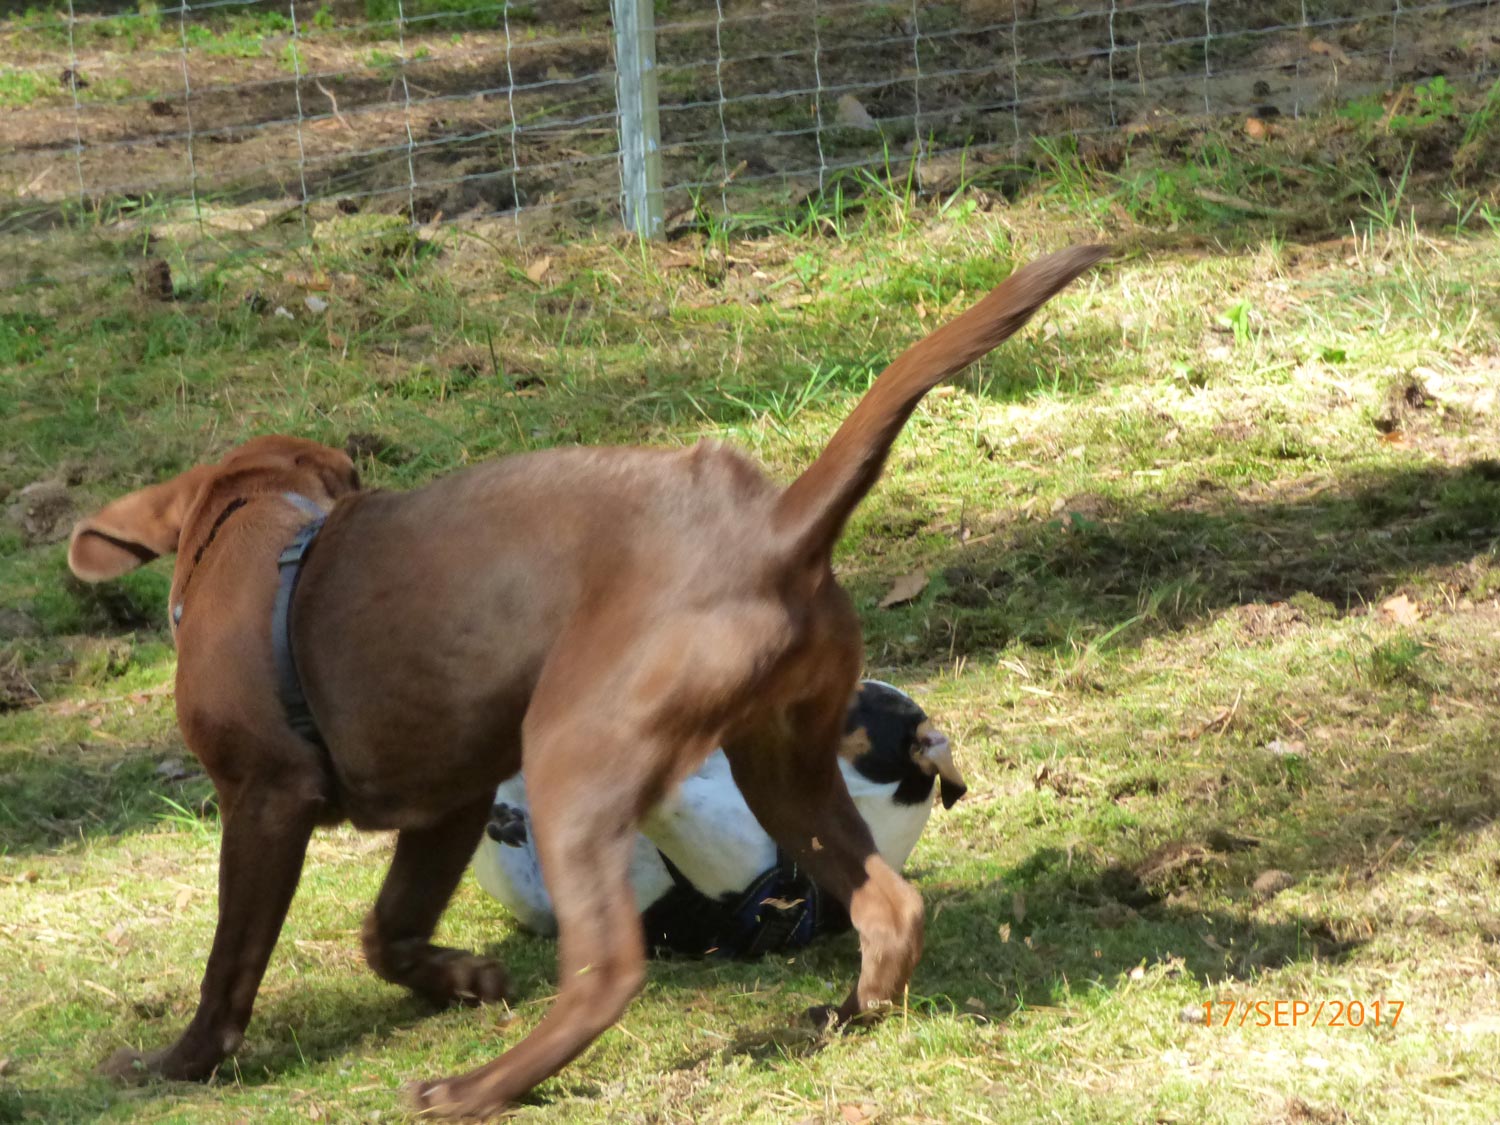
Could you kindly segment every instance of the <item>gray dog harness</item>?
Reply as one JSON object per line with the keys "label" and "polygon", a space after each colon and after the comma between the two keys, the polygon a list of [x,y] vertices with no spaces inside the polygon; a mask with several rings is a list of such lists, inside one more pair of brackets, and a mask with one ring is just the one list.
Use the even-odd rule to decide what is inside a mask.
{"label": "gray dog harness", "polygon": [[292,601],[306,560],[326,518],[325,513],[308,498],[288,491],[282,496],[309,517],[277,559],[279,574],[271,630],[278,694],[289,725],[295,732],[320,749],[327,749],[303,691],[292,646],[291,627]]}

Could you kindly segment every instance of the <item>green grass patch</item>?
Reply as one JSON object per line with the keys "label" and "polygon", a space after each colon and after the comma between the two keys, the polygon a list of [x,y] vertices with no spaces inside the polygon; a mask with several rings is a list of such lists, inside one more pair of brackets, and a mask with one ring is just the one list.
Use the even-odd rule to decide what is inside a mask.
{"label": "green grass patch", "polygon": [[[71,517],[263,432],[288,431],[349,447],[370,486],[407,489],[481,458],[570,443],[734,441],[788,480],[816,454],[884,363],[1042,249],[1104,234],[1122,246],[1116,261],[1051,304],[1023,334],[922,404],[836,555],[865,626],[868,671],[912,689],[955,740],[971,795],[934,819],[909,868],[929,905],[927,951],[904,1007],[877,1029],[823,1041],[799,1026],[801,1009],[839,997],[858,967],[852,938],[751,965],[660,963],[622,1024],[519,1111],[524,1121],[1494,1120],[1500,986],[1499,834],[1500,440],[1500,238],[1493,185],[1424,167],[1423,149],[1348,120],[1333,173],[1318,170],[1294,134],[1280,148],[1203,135],[1175,163],[1167,146],[1117,161],[1058,149],[1040,172],[1008,170],[932,201],[910,196],[903,176],[834,182],[822,196],[643,248],[597,236],[516,251],[509,226],[419,233],[380,218],[330,224],[298,252],[196,263],[174,259],[175,300],[153,300],[108,277],[0,297],[0,487],[7,495],[0,544],[0,989],[5,1009],[0,1119],[67,1121],[391,1120],[401,1082],[480,1065],[535,1024],[553,989],[551,945],[522,934],[468,882],[442,924],[441,940],[502,955],[522,989],[515,1012],[431,1012],[376,981],[360,962],[358,927],[380,881],[390,841],[340,828],[319,833],[244,1048],[213,1084],[120,1090],[91,1072],[117,1046],[164,1044],[188,1020],[213,922],[218,810],[173,725],[166,560],[101,589],[68,578],[61,544]],[[1396,1026],[1203,1027],[1204,1001],[1401,1001]],[[38,481],[57,486],[67,511],[12,511]],[[910,603],[879,608],[896,579],[921,571],[928,582]]]}

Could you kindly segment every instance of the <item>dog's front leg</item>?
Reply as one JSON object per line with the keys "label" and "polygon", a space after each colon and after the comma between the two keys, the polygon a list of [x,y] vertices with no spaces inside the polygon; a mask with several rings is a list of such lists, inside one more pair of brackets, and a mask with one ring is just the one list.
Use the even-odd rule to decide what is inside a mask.
{"label": "dog's front leg", "polygon": [[488,793],[483,798],[444,817],[436,826],[406,829],[399,832],[394,858],[376,904],[366,919],[362,935],[366,959],[376,974],[437,1004],[491,1002],[506,998],[510,983],[503,965],[493,959],[431,944],[430,938],[480,840],[491,808]]}
{"label": "dog's front leg", "polygon": [[108,1075],[125,1078],[158,1075],[172,1079],[208,1079],[225,1057],[239,1047],[265,970],[298,882],[308,843],[322,805],[321,799],[275,787],[238,788],[231,802],[225,793],[219,881],[219,913],[213,944],[202,981],[199,1006],[187,1029],[173,1046],[145,1054],[126,1048],[115,1053],[101,1068]]}
{"label": "dog's front leg", "polygon": [[922,950],[923,910],[920,895],[882,859],[836,765],[843,716],[843,697],[836,690],[783,722],[773,722],[725,741],[735,781],[762,826],[817,884],[844,904],[861,941],[861,974],[855,987],[839,1009],[815,1009],[810,1014],[819,1025],[877,1016],[901,998]]}

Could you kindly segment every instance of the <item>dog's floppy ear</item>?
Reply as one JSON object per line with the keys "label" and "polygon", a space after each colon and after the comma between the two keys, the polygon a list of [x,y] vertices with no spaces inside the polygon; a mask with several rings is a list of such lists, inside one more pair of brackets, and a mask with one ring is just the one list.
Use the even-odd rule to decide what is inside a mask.
{"label": "dog's floppy ear", "polygon": [[162,483],[144,488],[113,501],[97,513],[78,522],[73,528],[68,551],[68,565],[76,576],[91,583],[115,578],[159,556],[176,551],[182,525],[196,497],[211,477],[213,466],[198,466]]}

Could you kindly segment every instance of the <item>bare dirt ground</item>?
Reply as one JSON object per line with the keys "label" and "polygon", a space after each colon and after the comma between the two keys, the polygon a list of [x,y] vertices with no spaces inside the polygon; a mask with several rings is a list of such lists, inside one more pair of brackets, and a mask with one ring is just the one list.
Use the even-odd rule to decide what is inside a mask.
{"label": "bare dirt ground", "polygon": [[[595,222],[617,215],[618,179],[612,39],[604,0],[515,11],[510,29],[452,30],[417,20],[404,31],[368,22],[358,6],[342,3],[315,21],[315,5],[298,3],[299,27],[257,37],[205,22],[195,37],[169,19],[138,43],[39,29],[34,21],[0,20],[0,74],[38,80],[41,91],[0,115],[0,234],[16,253],[22,277],[56,276],[55,243],[37,235],[55,229],[75,203],[138,243],[144,212],[152,237],[194,242],[262,230],[273,240],[296,238],[303,201],[407,215],[417,222],[526,210]],[[817,185],[820,170],[909,159],[918,130],[927,142],[922,186],[945,191],[957,178],[961,151],[969,169],[1024,158],[1036,136],[1107,148],[1134,134],[1202,116],[1301,115],[1362,94],[1443,75],[1456,84],[1500,69],[1500,26],[1483,0],[1414,7],[1398,20],[1369,0],[1127,4],[1112,6],[987,0],[911,7],[845,2],[725,4],[722,22],[698,5],[668,3],[657,15],[665,173],[673,208],[684,208],[697,193],[715,204],[727,180],[742,207]]]}

